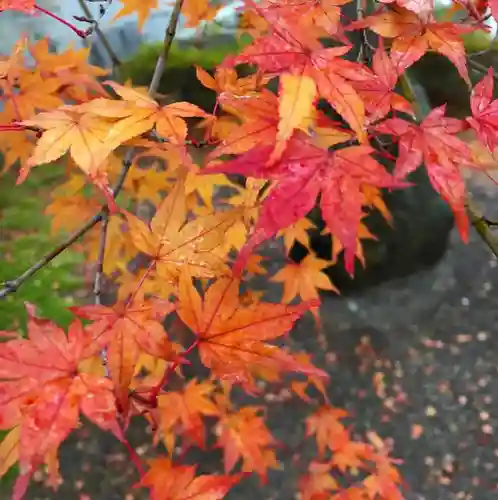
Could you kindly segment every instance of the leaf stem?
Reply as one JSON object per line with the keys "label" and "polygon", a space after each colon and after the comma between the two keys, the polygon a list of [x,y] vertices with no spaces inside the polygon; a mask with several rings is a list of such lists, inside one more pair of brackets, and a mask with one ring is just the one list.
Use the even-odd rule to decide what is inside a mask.
{"label": "leaf stem", "polygon": [[81,30],[69,22],[52,12],[47,10],[39,5],[35,4],[35,9],[39,11],[61,23],[73,31],[75,34],[81,38],[86,38],[90,33],[89,29],[85,31]]}
{"label": "leaf stem", "polygon": [[166,369],[164,374],[162,378],[158,384],[152,389],[151,394],[151,398],[150,403],[153,408],[157,407],[157,398],[161,389],[167,382],[169,377],[194,349],[199,345],[200,341],[200,337],[198,335],[196,338],[190,345],[186,350],[179,354],[173,363]]}
{"label": "leaf stem", "polygon": [[104,48],[108,54],[115,70],[121,65],[121,61],[112,47],[109,41],[98,25],[98,21],[94,19],[85,1],[86,0],[78,0],[79,5],[84,13],[87,20],[93,25],[93,29],[99,38]]}

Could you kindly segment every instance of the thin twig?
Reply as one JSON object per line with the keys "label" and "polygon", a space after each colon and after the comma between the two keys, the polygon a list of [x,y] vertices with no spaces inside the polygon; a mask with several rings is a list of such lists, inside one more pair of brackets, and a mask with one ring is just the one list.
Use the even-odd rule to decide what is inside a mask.
{"label": "thin twig", "polygon": [[161,55],[159,57],[154,72],[149,88],[149,94],[153,95],[158,91],[159,84],[164,72],[166,63],[176,32],[178,22],[184,0],[176,0],[165,35],[163,43],[163,50]]}
{"label": "thin twig", "polygon": [[498,258],[498,235],[491,230],[492,225],[474,204],[469,196],[466,201],[466,207],[469,219],[472,225],[481,238],[486,244],[493,254]]}
{"label": "thin twig", "polygon": [[[102,284],[104,273],[104,263],[109,221],[109,214],[105,213],[103,216],[101,228],[101,232],[98,255],[96,273],[95,271],[94,286],[93,291],[96,305],[102,305]],[[100,354],[107,378],[110,374],[108,364],[107,349],[103,347]]]}
{"label": "thin twig", "polygon": [[[3,283],[3,288],[0,288],[0,299],[4,298],[8,295],[15,292],[24,282],[35,274],[72,245],[100,222],[101,222],[108,213],[108,208],[106,205],[102,210],[83,225],[80,229],[73,233],[62,243],[54,249],[46,254],[17,278]],[[154,95],[157,91],[157,87],[164,71],[166,60],[176,33],[176,29],[182,5],[184,0],[177,0],[168,24],[164,40],[164,49],[162,54],[158,59],[152,80],[148,90],[149,95]],[[123,161],[123,166],[119,177],[113,190],[113,198],[116,199],[123,187],[126,178],[131,167],[135,149],[131,147],[127,152]]]}
{"label": "thin twig", "polygon": [[119,58],[109,42],[107,38],[100,28],[97,21],[93,17],[87,5],[86,0],[77,0],[86,17],[88,21],[94,25],[94,30],[101,42],[104,48],[108,54],[112,62],[114,69],[118,68],[122,64]]}
{"label": "thin twig", "polygon": [[[472,59],[468,58],[468,65],[477,71],[484,74],[487,74],[489,70],[489,68],[488,68],[482,64]],[[491,74],[495,81],[498,81],[498,74],[496,71],[492,70]]]}

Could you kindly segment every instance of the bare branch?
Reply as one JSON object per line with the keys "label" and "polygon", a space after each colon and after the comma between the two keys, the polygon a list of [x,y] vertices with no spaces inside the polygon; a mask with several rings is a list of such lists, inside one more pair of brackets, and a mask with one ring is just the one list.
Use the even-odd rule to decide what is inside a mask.
{"label": "bare branch", "polygon": [[[472,59],[468,58],[468,63],[471,67],[472,68],[481,73],[486,74],[488,73],[489,69],[490,68],[488,68],[482,64]],[[491,73],[495,81],[498,81],[498,74],[497,72],[493,70],[492,73]]]}
{"label": "bare branch", "polygon": [[475,205],[469,197],[466,203],[466,207],[469,218],[472,225],[481,238],[486,244],[493,254],[498,258],[498,235],[494,233],[490,228],[495,224],[486,218]]}
{"label": "bare branch", "polygon": [[163,51],[158,59],[149,88],[149,94],[154,95],[157,91],[164,71],[171,46],[175,36],[178,22],[183,3],[184,0],[176,0],[165,34],[163,45]]}
{"label": "bare branch", "polygon": [[93,17],[87,5],[86,0],[78,0],[79,5],[83,11],[88,22],[92,23],[95,32],[99,38],[104,48],[107,52],[112,62],[114,69],[115,69],[121,65],[121,61],[113,49],[107,38],[102,31],[99,26],[97,22]]}

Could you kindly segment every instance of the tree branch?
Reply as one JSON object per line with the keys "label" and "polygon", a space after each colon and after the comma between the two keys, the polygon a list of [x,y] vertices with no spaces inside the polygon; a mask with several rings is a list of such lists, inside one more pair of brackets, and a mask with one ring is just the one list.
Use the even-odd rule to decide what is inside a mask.
{"label": "tree branch", "polygon": [[162,53],[158,59],[149,88],[149,94],[155,95],[158,89],[166,64],[167,59],[171,48],[172,43],[176,34],[177,25],[184,0],[176,0],[165,35],[163,43],[163,49]]}
{"label": "tree branch", "polygon": [[[477,71],[484,74],[487,74],[489,70],[489,68],[488,68],[482,64],[472,59],[468,58],[467,58],[469,66],[470,66]],[[498,81],[498,74],[497,72],[493,70],[492,73],[491,73],[495,81]]]}
{"label": "tree branch", "polygon": [[[3,288],[0,288],[0,299],[7,297],[10,294],[16,292],[22,284],[71,246],[100,222],[107,218],[108,214],[108,207],[104,206],[99,213],[94,216],[79,229],[73,233],[62,243],[44,256],[19,276],[13,280],[7,281],[3,283]],[[156,64],[154,75],[148,89],[149,95],[154,95],[157,91],[158,85],[164,71],[167,58],[175,35],[179,17],[184,0],[176,0],[176,2],[165,33],[164,44],[164,49]],[[116,199],[122,189],[131,166],[135,150],[134,148],[130,148],[127,152],[123,161],[123,166],[119,177],[113,190],[113,198]]]}
{"label": "tree branch", "polygon": [[472,200],[468,196],[466,203],[467,214],[472,225],[481,238],[486,244],[493,254],[498,258],[498,235],[494,233],[490,228],[495,224],[486,218],[475,205]]}
{"label": "tree branch", "polygon": [[114,69],[118,68],[121,64],[121,62],[108,40],[100,28],[97,22],[93,17],[89,9],[85,0],[77,0],[80,6],[85,15],[86,20],[91,23],[94,27],[93,29],[99,38],[104,48],[108,54],[112,62]]}

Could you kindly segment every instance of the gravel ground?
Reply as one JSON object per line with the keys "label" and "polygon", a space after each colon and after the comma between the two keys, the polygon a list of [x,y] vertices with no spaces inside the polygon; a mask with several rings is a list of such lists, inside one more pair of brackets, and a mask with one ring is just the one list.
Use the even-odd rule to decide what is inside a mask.
{"label": "gravel ground", "polygon": [[[318,341],[311,318],[303,319],[295,328],[292,338],[296,348],[311,351],[316,365],[325,367],[331,375],[329,395],[333,404],[347,408],[353,414],[355,427],[360,433],[371,430],[390,440],[393,455],[403,460],[402,471],[407,484],[406,498],[410,500],[498,499],[498,398],[497,385],[498,337],[495,331],[498,320],[498,262],[473,232],[470,243],[465,246],[454,233],[447,255],[436,267],[405,279],[385,284],[358,295],[339,299],[334,296],[323,297],[322,318],[326,350]],[[118,500],[144,497],[136,490],[126,496],[130,486],[137,478],[125,451],[110,438],[96,430],[84,427],[61,450],[61,467],[65,482],[56,493],[44,487],[41,478],[31,489],[28,498]],[[258,498],[287,500],[294,498],[296,480],[300,471],[293,458],[300,441],[303,418],[309,410],[303,402],[293,400],[268,402],[270,427],[277,438],[286,444],[281,454],[283,470],[271,473],[265,488],[252,479],[234,489],[229,497],[235,499]],[[488,217],[498,216],[498,207],[493,207],[493,194],[497,188],[479,179],[472,179],[474,199],[485,209]],[[201,457],[203,470],[216,470],[219,454],[211,453]],[[131,443],[139,445],[145,443],[146,432],[140,425],[131,428]],[[300,446],[299,452],[311,457],[314,449]],[[137,448],[140,454],[149,455],[150,446],[144,445]],[[268,290],[267,295],[277,299],[278,290]],[[376,384],[382,377],[385,384]]]}

